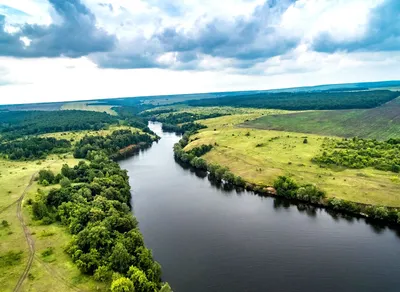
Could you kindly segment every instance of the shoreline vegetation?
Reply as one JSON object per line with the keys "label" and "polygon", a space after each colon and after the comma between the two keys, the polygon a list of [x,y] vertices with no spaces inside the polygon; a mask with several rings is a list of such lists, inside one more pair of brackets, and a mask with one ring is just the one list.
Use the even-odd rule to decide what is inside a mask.
{"label": "shoreline vegetation", "polygon": [[[177,162],[201,171],[211,182],[229,189],[247,190],[259,195],[274,197],[282,202],[294,202],[299,206],[315,206],[332,210],[332,214],[345,214],[395,226],[400,225],[400,197],[398,191],[400,182],[399,108],[398,92],[360,87],[358,91],[344,90],[243,94],[230,93],[225,96],[189,97],[130,98],[70,104],[68,110],[61,110],[61,104],[23,106],[24,111],[12,111],[20,107],[0,110],[0,180],[2,184],[0,203],[0,263],[1,279],[6,289],[12,289],[17,281],[22,284],[22,290],[99,291],[171,292],[169,285],[162,282],[160,267],[146,247],[130,205],[131,195],[127,172],[118,165],[117,161],[133,155],[159,139],[148,127],[148,121],[161,121],[163,131],[183,134],[182,138],[174,147],[174,155]],[[19,219],[21,215],[27,226],[21,228]],[[29,250],[33,245],[28,238],[34,241],[34,250]],[[44,112],[37,109],[47,109],[52,111]]]}
{"label": "shoreline vegetation", "polygon": [[[62,289],[81,290],[153,292],[157,291],[168,292],[172,291],[168,283],[162,282],[160,265],[153,259],[152,252],[145,247],[143,237],[139,229],[137,220],[131,211],[131,190],[126,170],[121,169],[117,161],[131,156],[146,148],[160,138],[147,128],[147,120],[126,113],[118,122],[104,113],[85,113],[94,121],[100,121],[94,127],[90,124],[79,127],[73,117],[74,111],[70,111],[57,121],[55,113],[51,112],[49,116],[56,123],[47,127],[44,120],[47,115],[40,113],[23,113],[16,116],[18,126],[2,124],[3,141],[0,148],[1,158],[4,165],[30,165],[19,171],[28,173],[32,167],[38,170],[29,174],[31,181],[25,191],[27,195],[23,201],[22,215],[27,223],[27,229],[18,234],[21,241],[21,247],[11,247],[7,241],[15,237],[14,232],[18,222],[11,215],[11,209],[1,206],[2,224],[0,228],[0,235],[5,245],[0,250],[0,257],[6,261],[0,267],[2,269],[11,268],[12,277],[9,282],[3,284],[11,289],[20,273],[25,268],[25,272],[18,282],[23,289],[50,288],[53,284]],[[26,266],[27,256],[25,235],[29,234],[35,244],[31,253],[32,262]],[[12,206],[16,202],[7,201],[3,197],[5,206]],[[1,176],[14,174],[9,170],[5,169]],[[32,133],[32,135],[42,134],[42,137],[25,136]],[[50,273],[46,280],[43,270]],[[38,119],[30,121],[33,114]],[[79,119],[84,119],[84,115],[78,114]],[[68,132],[53,132],[64,129]],[[15,190],[10,190],[7,194],[13,194]],[[61,279],[60,283],[55,283],[56,279]]]}
{"label": "shoreline vegetation", "polygon": [[189,143],[190,137],[198,132],[194,131],[185,133],[180,141],[174,145],[174,156],[177,161],[190,166],[197,170],[206,171],[208,176],[211,181],[233,188],[245,189],[262,196],[267,196],[283,198],[295,202],[307,203],[316,206],[325,208],[340,213],[369,219],[390,225],[400,225],[400,209],[395,207],[379,206],[359,203],[333,197],[327,198],[325,192],[321,190],[313,184],[308,183],[304,184],[298,184],[293,178],[286,176],[280,176],[274,181],[272,185],[264,185],[247,182],[241,177],[234,174],[226,167],[213,163],[209,163],[201,156],[210,151],[214,147],[211,145],[203,145],[195,147],[188,151],[183,150]]}

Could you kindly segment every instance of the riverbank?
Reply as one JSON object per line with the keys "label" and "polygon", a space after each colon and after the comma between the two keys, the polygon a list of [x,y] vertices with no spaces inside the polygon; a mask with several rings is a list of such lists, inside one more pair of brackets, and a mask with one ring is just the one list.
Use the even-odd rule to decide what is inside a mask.
{"label": "riverbank", "polygon": [[[190,134],[185,134],[181,140],[174,147],[174,154],[176,159],[191,166],[192,167],[203,171],[207,171],[209,178],[215,182],[229,186],[243,188],[261,195],[282,197],[289,200],[311,204],[315,206],[322,207],[358,217],[362,217],[390,224],[400,225],[400,209],[395,207],[389,207],[355,202],[335,197],[327,197],[326,192],[320,189],[310,182],[303,182],[301,185],[289,176],[279,176],[274,180],[272,184],[258,184],[253,182],[247,181],[235,173],[230,171],[227,165],[222,166],[216,163],[209,163],[206,158],[200,158],[213,148],[213,144],[205,145],[201,145],[201,134],[192,140]],[[195,146],[187,147],[190,141],[194,141]],[[214,146],[219,146],[218,142],[214,142]],[[206,147],[208,151],[200,151]],[[247,136],[251,136],[249,131]]]}
{"label": "riverbank", "polygon": [[[160,140],[156,135],[148,135],[137,129],[130,127],[116,127],[116,129],[101,132],[93,131],[56,133],[47,135],[64,137],[74,143],[68,153],[52,155],[41,161],[18,161],[0,160],[1,170],[0,180],[3,187],[0,209],[0,256],[2,260],[1,268],[4,290],[51,291],[55,290],[70,291],[109,291],[112,283],[119,278],[124,279],[116,282],[132,283],[136,286],[143,285],[159,291],[170,291],[169,286],[161,283],[161,273],[159,265],[154,262],[150,251],[144,246],[142,236],[138,228],[136,219],[130,212],[130,187],[126,173],[114,160],[126,159],[151,146],[152,142]],[[109,137],[115,138],[112,142],[102,143]],[[147,264],[139,264],[133,259],[140,259]],[[73,157],[72,150],[80,159]],[[23,231],[17,218],[21,220]],[[94,236],[89,239],[88,233]]]}
{"label": "riverbank", "polygon": [[195,172],[176,163],[173,152],[173,145],[181,139],[174,134],[162,132],[161,125],[152,123],[150,128],[162,137],[160,141],[138,155],[120,162],[121,167],[128,170],[132,187],[132,208],[137,218],[147,246],[153,250],[154,258],[162,264],[164,277],[176,291],[204,292],[281,291],[339,291],[346,292],[380,290],[391,291],[400,285],[397,275],[400,252],[399,237],[394,230],[364,219],[359,219],[303,203],[291,204],[289,200],[273,197],[260,196],[246,190],[240,191],[210,182],[203,172]]}

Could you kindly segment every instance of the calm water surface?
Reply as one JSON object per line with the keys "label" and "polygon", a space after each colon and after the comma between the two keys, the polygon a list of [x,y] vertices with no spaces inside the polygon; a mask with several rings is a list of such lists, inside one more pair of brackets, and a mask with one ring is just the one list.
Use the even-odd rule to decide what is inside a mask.
{"label": "calm water surface", "polygon": [[121,162],[121,166],[129,172],[132,189],[133,210],[139,222],[147,246],[152,249],[155,258],[163,267],[163,279],[171,284],[175,292],[219,292],[266,291],[400,291],[400,238],[394,231],[375,227],[362,220],[352,220],[335,217],[320,209],[315,210],[293,205],[271,198],[263,198],[246,192],[226,191],[212,186],[207,178],[200,178],[174,161],[172,147],[180,138],[174,134],[162,133],[161,124],[153,123],[149,127],[163,138],[139,155]]}

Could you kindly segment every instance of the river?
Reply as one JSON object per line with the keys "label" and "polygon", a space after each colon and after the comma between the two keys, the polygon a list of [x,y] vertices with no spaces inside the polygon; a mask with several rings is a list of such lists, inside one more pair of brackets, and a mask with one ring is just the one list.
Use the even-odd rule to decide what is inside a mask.
{"label": "river", "polygon": [[149,127],[161,137],[160,141],[138,155],[120,162],[121,167],[128,170],[132,192],[133,212],[137,218],[147,246],[153,250],[154,257],[162,266],[164,280],[169,282],[175,292],[310,291],[386,291],[400,291],[400,237],[394,231],[368,224],[362,219],[349,219],[331,215],[323,209],[306,208],[272,198],[260,197],[247,192],[226,191],[211,185],[207,178],[202,178],[177,164],[174,160],[172,147],[179,139],[178,135],[162,132],[160,123],[151,123]]}

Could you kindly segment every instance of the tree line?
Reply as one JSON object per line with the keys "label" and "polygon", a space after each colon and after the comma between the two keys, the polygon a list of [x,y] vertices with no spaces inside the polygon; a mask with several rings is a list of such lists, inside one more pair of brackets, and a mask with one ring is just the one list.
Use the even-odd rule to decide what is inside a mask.
{"label": "tree line", "polygon": [[[361,204],[332,197],[327,199],[325,192],[313,184],[303,184],[299,185],[294,179],[286,176],[279,176],[272,184],[273,188],[255,185],[247,182],[241,177],[234,174],[226,167],[213,163],[209,163],[204,159],[200,157],[212,149],[213,145],[202,145],[194,148],[189,151],[183,149],[188,145],[190,134],[185,134],[181,140],[174,145],[174,154],[176,159],[197,169],[207,171],[209,179],[218,183],[222,183],[227,186],[242,188],[260,194],[268,194],[287,199],[305,202],[326,207],[335,211],[360,216],[366,216],[371,219],[384,221],[393,224],[400,224],[400,209],[396,208],[390,208],[383,206],[377,206]],[[389,143],[395,145],[399,145],[400,139],[391,139]]]}
{"label": "tree line", "polygon": [[183,134],[187,132],[194,132],[204,128],[206,127],[200,123],[196,123],[197,120],[213,118],[222,116],[228,114],[224,113],[217,113],[203,114],[187,112],[176,112],[176,110],[169,108],[164,108],[166,109],[161,109],[142,112],[141,115],[149,120],[161,122],[163,131],[168,132],[174,132],[178,134]]}
{"label": "tree line", "polygon": [[[172,112],[166,115],[160,115],[162,114],[154,115],[154,111],[150,111],[149,113],[152,114],[152,119],[159,122],[163,123],[172,124],[174,125],[186,123],[193,122],[197,120],[213,118],[222,116],[227,114],[218,113],[218,112],[207,114],[203,114],[187,112]],[[168,112],[168,109],[164,111],[161,111],[161,113],[165,113]],[[144,114],[147,112],[143,113]]]}
{"label": "tree line", "polygon": [[64,165],[60,173],[56,175],[48,170],[41,171],[39,175],[39,184],[59,183],[61,187],[52,189],[47,193],[40,190],[35,200],[30,202],[34,219],[39,220],[44,224],[59,222],[67,227],[73,238],[65,249],[82,273],[94,276],[95,281],[111,282],[111,291],[116,292],[122,291],[141,292],[170,291],[169,285],[161,283],[161,269],[159,264],[154,261],[151,251],[145,247],[142,235],[139,230],[137,221],[130,212],[130,201],[131,197],[128,177],[126,171],[121,169],[118,164],[109,159],[108,154],[103,150],[93,151],[89,158],[90,162],[81,161],[78,165],[72,167]]}
{"label": "tree line", "polygon": [[95,155],[96,151],[102,150],[107,155],[113,159],[122,158],[132,154],[138,149],[150,146],[155,139],[147,133],[132,132],[131,130],[117,130],[106,136],[86,136],[79,141],[75,146],[74,155],[75,158],[82,158],[91,159],[93,155]]}
{"label": "tree line", "polygon": [[184,103],[190,106],[227,106],[240,107],[263,108],[289,110],[326,110],[351,109],[374,108],[392,100],[398,97],[398,93],[387,90],[372,90],[370,91],[342,91],[338,92],[334,91],[308,92],[293,92],[271,93],[263,93],[255,94],[202,99],[198,100],[189,100]]}
{"label": "tree line", "polygon": [[48,154],[53,153],[64,153],[70,150],[71,146],[70,141],[62,139],[63,140],[58,140],[54,138],[41,138],[33,137],[7,142],[0,143],[0,152],[3,156],[5,158],[12,160],[25,160],[44,159]]}
{"label": "tree line", "polygon": [[118,118],[105,113],[85,111],[69,110],[67,111],[50,111],[46,112],[40,111],[4,111],[0,112],[0,134],[3,139],[11,140],[28,135],[33,135],[57,132],[83,130],[98,130],[103,129],[109,125],[112,124],[118,123]]}
{"label": "tree line", "polygon": [[369,167],[373,167],[376,169],[386,171],[391,171],[396,173],[400,173],[400,139],[392,139],[385,141],[380,141],[369,139],[362,139],[355,137],[356,138],[339,140],[333,139],[326,139],[323,145],[324,149],[323,153],[314,158],[313,161],[322,165],[332,165],[358,169]]}

